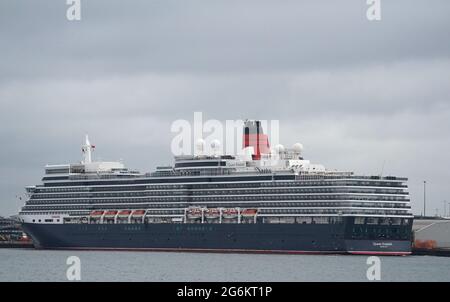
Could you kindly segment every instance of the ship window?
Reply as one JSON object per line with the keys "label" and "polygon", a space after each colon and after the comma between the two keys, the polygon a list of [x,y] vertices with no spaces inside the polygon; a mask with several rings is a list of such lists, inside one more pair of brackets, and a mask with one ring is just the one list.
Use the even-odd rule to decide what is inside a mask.
{"label": "ship window", "polygon": [[355,219],[354,223],[357,224],[364,224],[364,222],[365,218],[363,217],[355,217]]}
{"label": "ship window", "polygon": [[370,217],[368,217],[367,220],[367,224],[373,225],[377,225],[378,223],[378,218]]}
{"label": "ship window", "polygon": [[393,218],[392,221],[392,225],[400,225],[401,223],[401,219],[399,218]]}
{"label": "ship window", "polygon": [[313,223],[322,224],[328,224],[328,218],[326,217],[315,217],[313,221],[315,222]]}
{"label": "ship window", "polygon": [[389,225],[390,223],[390,219],[388,218],[380,218],[380,224],[383,225]]}

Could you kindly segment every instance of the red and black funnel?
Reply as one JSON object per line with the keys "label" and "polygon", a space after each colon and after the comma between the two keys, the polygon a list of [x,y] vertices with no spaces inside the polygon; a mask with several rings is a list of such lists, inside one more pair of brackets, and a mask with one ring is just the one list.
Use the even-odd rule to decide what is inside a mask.
{"label": "red and black funnel", "polygon": [[268,136],[264,133],[260,121],[250,121],[248,120],[244,122],[243,143],[243,149],[250,146],[254,148],[253,160],[261,160],[261,154],[270,154],[270,148]]}

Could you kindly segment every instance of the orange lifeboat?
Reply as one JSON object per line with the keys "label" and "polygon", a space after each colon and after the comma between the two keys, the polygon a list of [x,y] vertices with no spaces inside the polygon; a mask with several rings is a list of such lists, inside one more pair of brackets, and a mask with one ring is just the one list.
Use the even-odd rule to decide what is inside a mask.
{"label": "orange lifeboat", "polygon": [[254,217],[257,213],[258,210],[256,209],[244,209],[241,211],[241,215],[244,217]]}
{"label": "orange lifeboat", "polygon": [[146,211],[144,210],[135,210],[132,212],[132,216],[135,217],[137,217],[144,216]]}
{"label": "orange lifeboat", "polygon": [[234,208],[229,208],[227,209],[223,209],[222,214],[223,212],[223,217],[225,218],[232,219],[237,217],[238,215],[238,210]]}
{"label": "orange lifeboat", "polygon": [[202,216],[202,212],[201,208],[189,208],[187,212],[187,214],[188,218],[193,219],[200,218]]}
{"label": "orange lifeboat", "polygon": [[90,214],[91,217],[99,217],[103,215],[104,211],[92,211]]}
{"label": "orange lifeboat", "polygon": [[212,208],[210,209],[206,209],[205,214],[206,217],[209,218],[219,218],[220,216],[220,210],[216,208]]}
{"label": "orange lifeboat", "polygon": [[127,217],[133,212],[130,210],[122,210],[118,213],[118,217]]}
{"label": "orange lifeboat", "polygon": [[116,210],[108,210],[107,212],[106,210],[104,217],[115,217],[117,215],[118,211]]}

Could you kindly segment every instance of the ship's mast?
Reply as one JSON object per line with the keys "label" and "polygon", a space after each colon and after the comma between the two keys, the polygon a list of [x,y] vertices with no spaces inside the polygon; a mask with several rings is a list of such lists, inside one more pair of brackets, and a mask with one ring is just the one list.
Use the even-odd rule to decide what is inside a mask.
{"label": "ship's mast", "polygon": [[92,161],[92,150],[95,149],[95,146],[90,143],[89,139],[87,134],[86,133],[85,139],[85,143],[82,147],[83,156],[83,160],[82,163],[84,164],[91,163]]}

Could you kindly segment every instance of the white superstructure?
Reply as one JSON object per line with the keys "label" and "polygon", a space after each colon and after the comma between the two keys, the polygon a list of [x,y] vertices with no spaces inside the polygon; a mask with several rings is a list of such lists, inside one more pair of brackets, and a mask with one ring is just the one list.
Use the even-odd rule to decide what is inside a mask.
{"label": "white superstructure", "polygon": [[[68,223],[80,221],[94,221],[119,223],[123,221],[130,222],[135,217],[140,222],[195,222],[240,223],[244,222],[276,223],[317,222],[324,223],[341,219],[348,216],[371,219],[371,223],[401,223],[402,219],[408,219],[412,217],[405,177],[357,176],[350,172],[327,171],[323,165],[314,164],[303,158],[303,147],[299,142],[290,148],[278,145],[271,149],[258,128],[255,139],[250,128],[246,133],[243,155],[221,155],[216,152],[221,142],[213,141],[212,154],[205,154],[204,140],[196,141],[196,154],[189,156],[177,156],[173,166],[158,167],[154,172],[146,174],[129,170],[120,162],[95,161],[92,157],[93,146],[87,135],[82,149],[84,157],[80,163],[61,165],[47,165],[42,185],[27,187],[29,198],[20,213],[22,221],[36,223]],[[259,127],[259,123],[252,123],[250,127]]]}

